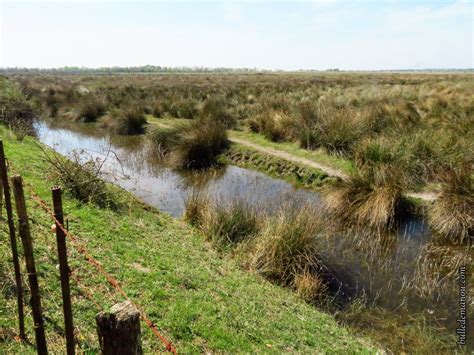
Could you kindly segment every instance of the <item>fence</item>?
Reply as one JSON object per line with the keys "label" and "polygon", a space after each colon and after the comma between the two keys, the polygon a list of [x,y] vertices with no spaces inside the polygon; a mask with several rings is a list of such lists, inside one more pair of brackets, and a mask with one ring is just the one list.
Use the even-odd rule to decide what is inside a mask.
{"label": "fence", "polygon": [[[119,323],[115,315],[112,320],[103,312],[98,314],[96,320],[102,353],[117,353],[117,348],[126,353],[141,353],[141,345],[137,344],[136,326],[130,326],[130,322],[139,317],[168,351],[176,354],[176,350],[172,343],[164,337],[146,313],[142,306],[132,301],[116,278],[106,271],[105,267],[91,255],[85,243],[81,242],[81,238],[73,234],[64,226],[64,222],[61,193],[61,188],[56,186],[51,188],[53,204],[53,209],[36,193],[34,187],[21,178],[11,161],[7,164],[2,141],[0,141],[0,172],[7,218],[15,277],[18,310],[19,328],[19,335],[22,340],[26,340],[24,320],[24,313],[22,280],[16,236],[8,175],[8,171],[15,173],[11,180],[14,195],[18,221],[18,234],[22,242],[31,296],[31,303],[37,350],[39,354],[47,354],[47,349],[39,289],[33,252],[33,247],[29,225],[24,188],[35,203],[43,212],[45,216],[53,222],[56,235],[64,319],[64,332],[66,340],[66,354],[75,354],[75,344],[72,307],[70,293],[70,278],[72,278],[87,298],[101,309],[89,291],[71,271],[68,264],[67,242],[91,265],[99,272],[118,294],[127,301],[123,304],[114,306],[116,312],[126,312],[129,316],[126,321]],[[121,323],[126,328],[121,332],[116,329]],[[124,346],[129,346],[135,350],[127,351]],[[112,322],[114,330],[110,331],[111,326],[106,322]]]}

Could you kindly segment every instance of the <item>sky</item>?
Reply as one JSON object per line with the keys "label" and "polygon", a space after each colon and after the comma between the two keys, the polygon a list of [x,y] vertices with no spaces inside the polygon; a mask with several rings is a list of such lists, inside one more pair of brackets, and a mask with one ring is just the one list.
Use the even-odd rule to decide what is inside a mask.
{"label": "sky", "polygon": [[31,67],[48,68],[68,66],[90,67],[155,65],[177,67],[221,67],[293,70],[307,69],[378,70],[444,68],[474,68],[474,0],[436,1],[415,0],[349,1],[328,0],[322,1],[206,1],[167,1],[75,0],[52,1],[0,0],[0,67]]}

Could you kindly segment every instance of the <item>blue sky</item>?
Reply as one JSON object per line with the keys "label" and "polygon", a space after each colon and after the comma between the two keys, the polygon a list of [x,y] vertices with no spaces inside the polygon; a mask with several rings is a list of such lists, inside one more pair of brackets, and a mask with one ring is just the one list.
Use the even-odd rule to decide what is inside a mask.
{"label": "blue sky", "polygon": [[290,70],[337,68],[351,70],[422,68],[465,68],[474,67],[473,59],[474,5],[473,1],[330,1],[217,1],[213,2],[193,1],[136,1],[132,2],[105,0],[48,1],[1,0],[0,17],[1,25],[0,66],[4,67],[115,66],[135,66],[148,64],[167,66],[242,67]]}

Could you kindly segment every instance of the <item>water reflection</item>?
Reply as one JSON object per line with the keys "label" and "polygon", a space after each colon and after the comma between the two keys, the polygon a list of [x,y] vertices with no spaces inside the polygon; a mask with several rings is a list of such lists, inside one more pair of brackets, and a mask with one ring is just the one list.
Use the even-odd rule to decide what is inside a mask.
{"label": "water reflection", "polygon": [[[105,167],[110,176],[114,176],[114,182],[134,194],[143,201],[175,216],[183,215],[186,198],[197,191],[205,194],[218,203],[223,205],[241,201],[263,213],[272,213],[284,206],[288,206],[295,211],[312,208],[322,214],[320,207],[323,203],[318,193],[294,187],[285,181],[271,178],[261,173],[233,166],[227,166],[204,172],[178,172],[164,166],[151,154],[146,140],[140,137],[109,137],[89,127],[69,129],[57,127],[50,127],[44,123],[36,123],[38,139],[66,156],[76,149],[83,149],[91,158],[103,158],[108,155]],[[389,233],[379,233],[376,240],[374,234],[358,230],[347,230],[339,232],[334,236],[319,240],[319,249],[326,265],[330,265],[331,271],[338,280],[342,281],[347,297],[364,295],[372,302],[395,310],[402,304],[407,304],[413,309],[422,311],[427,307],[440,309],[440,314],[449,314],[455,307],[454,298],[444,292],[441,303],[439,297],[422,298],[418,296],[414,285],[407,286],[412,280],[417,268],[417,260],[423,247],[432,238],[429,229],[422,219],[411,217],[401,222],[396,231]]]}

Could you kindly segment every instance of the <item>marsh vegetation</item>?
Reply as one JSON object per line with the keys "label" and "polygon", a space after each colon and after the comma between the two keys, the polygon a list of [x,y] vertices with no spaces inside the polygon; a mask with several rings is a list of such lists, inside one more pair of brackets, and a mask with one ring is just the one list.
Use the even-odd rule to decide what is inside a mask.
{"label": "marsh vegetation", "polygon": [[[428,351],[438,348],[454,350],[452,310],[456,307],[456,274],[458,266],[472,263],[472,242],[474,221],[474,196],[472,168],[474,153],[474,85],[469,75],[350,74],[180,75],[53,76],[12,76],[13,84],[46,119],[58,123],[86,124],[104,128],[103,134],[142,135],[147,147],[147,158],[133,161],[133,169],[145,169],[149,175],[168,174],[195,189],[194,176],[211,171],[216,174],[202,184],[209,187],[214,181],[225,180],[226,172],[219,168],[229,146],[228,131],[252,132],[276,144],[296,144],[306,154],[325,155],[331,160],[349,162],[344,172],[346,179],[328,179],[322,174],[316,174],[307,186],[321,190],[325,202],[314,208],[321,195],[310,200],[311,206],[296,203],[285,208],[270,199],[251,205],[237,200],[237,194],[250,195],[256,191],[239,185],[234,198],[228,193],[226,202],[203,195],[201,185],[197,184],[201,193],[189,193],[184,205],[185,219],[222,253],[234,257],[243,268],[259,274],[274,283],[292,289],[307,302],[337,314],[339,319],[364,334],[368,334],[393,351]],[[434,193],[437,199],[422,206],[406,195],[408,191]],[[422,222],[413,228],[423,232],[403,231],[415,213],[424,215],[431,228],[431,233]],[[261,159],[268,170],[289,169],[301,173],[298,168]],[[164,164],[149,168],[150,156]],[[175,182],[167,181],[165,188],[173,189]],[[386,336],[396,331],[400,339]]]}

